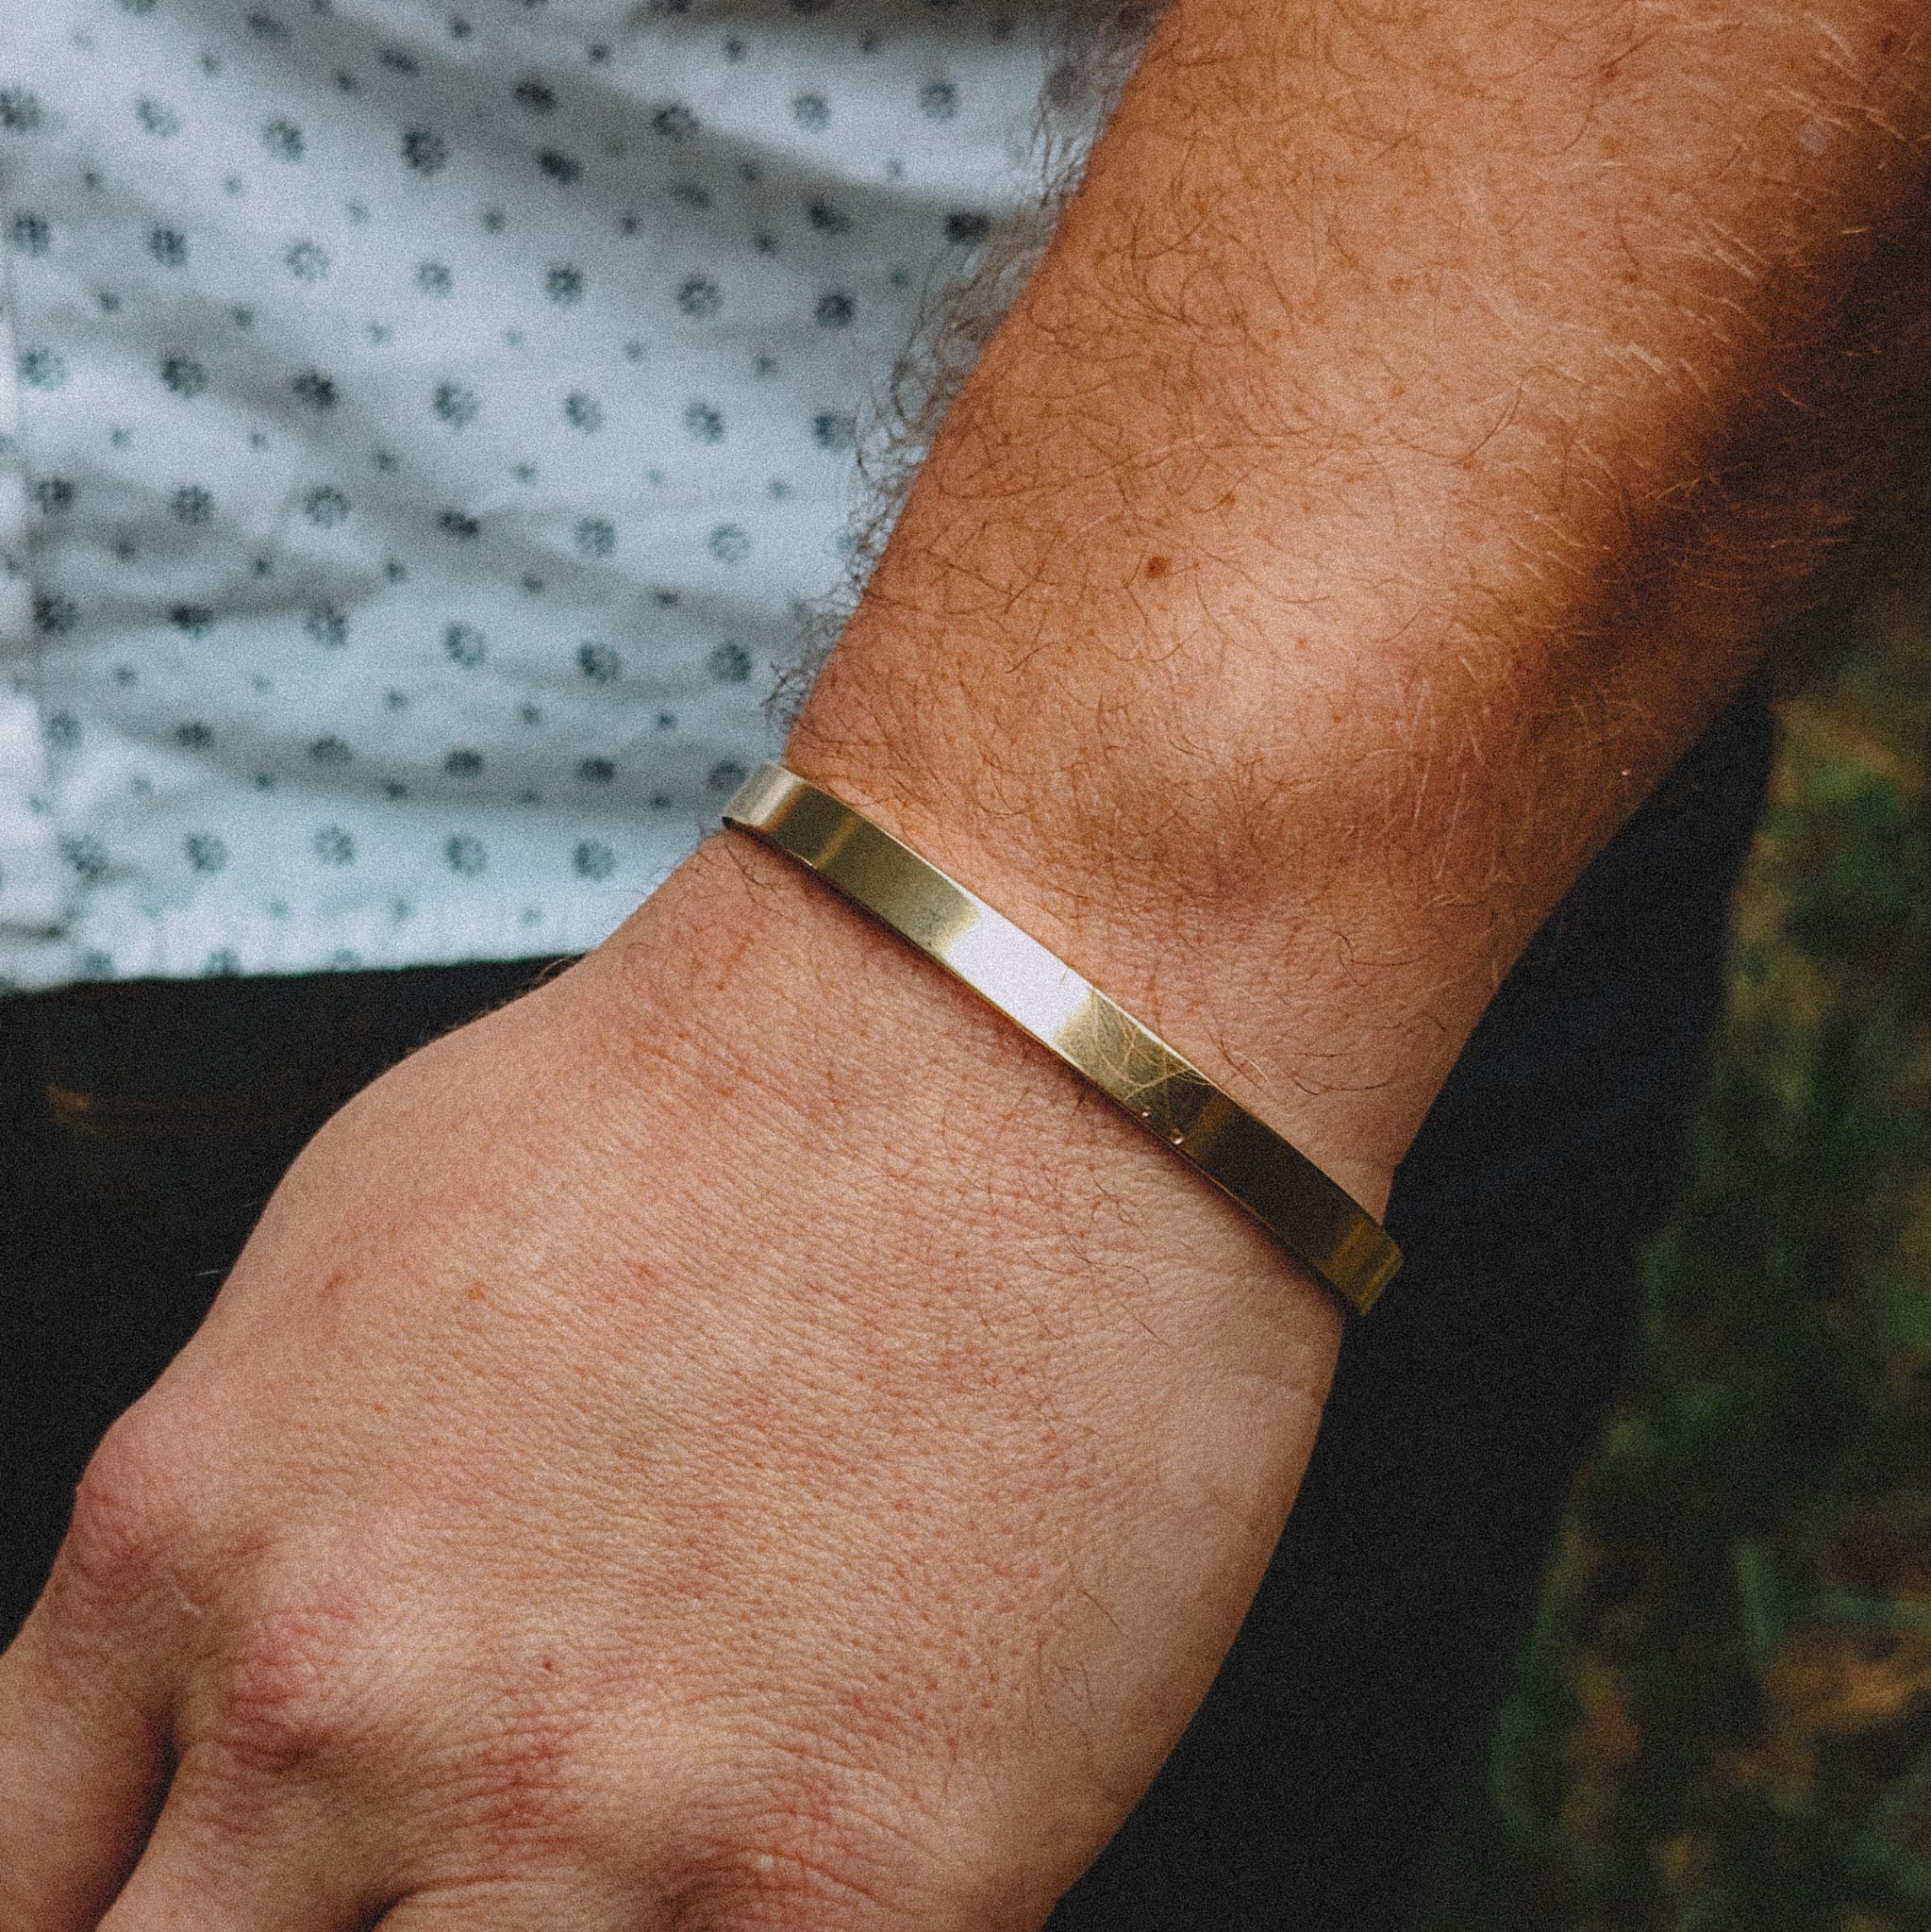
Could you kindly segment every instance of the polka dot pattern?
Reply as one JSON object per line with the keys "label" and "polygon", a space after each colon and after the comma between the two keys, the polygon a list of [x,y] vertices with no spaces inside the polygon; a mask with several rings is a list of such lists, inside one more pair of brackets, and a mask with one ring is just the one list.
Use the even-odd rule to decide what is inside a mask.
{"label": "polka dot pattern", "polygon": [[853,438],[926,304],[1037,187],[1028,143],[1051,32],[999,0],[484,0],[448,10],[406,0],[40,0],[12,22],[0,59],[0,242],[6,260],[0,442],[0,985],[520,957],[593,945],[690,851],[744,770],[774,748],[761,705],[807,605],[836,585],[854,497]]}

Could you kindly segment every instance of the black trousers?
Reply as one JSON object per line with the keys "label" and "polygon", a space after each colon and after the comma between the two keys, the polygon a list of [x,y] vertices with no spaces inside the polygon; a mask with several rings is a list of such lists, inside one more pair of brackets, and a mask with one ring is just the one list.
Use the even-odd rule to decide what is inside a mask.
{"label": "black trousers", "polygon": [[[1571,893],[1505,984],[1400,1171],[1389,1216],[1407,1266],[1374,1315],[1351,1328],[1313,1463],[1266,1581],[1207,1701],[1145,1801],[1053,1919],[1055,1932],[1396,1931],[1417,1908],[1445,1801],[1466,1775],[1533,1595],[1568,1485],[1623,1373],[1632,1335],[1636,1254],[1668,1209],[1699,1063],[1721,1001],[1725,900],[1758,814],[1771,755],[1768,712],[1754,692],[1728,711]],[[62,1532],[74,1483],[94,1441],[191,1333],[275,1183],[310,1133],[355,1090],[414,1047],[524,990],[546,961],[393,973],[85,987],[0,1000],[0,1425],[6,1457],[1,1618],[8,1634],[36,1594]]]}

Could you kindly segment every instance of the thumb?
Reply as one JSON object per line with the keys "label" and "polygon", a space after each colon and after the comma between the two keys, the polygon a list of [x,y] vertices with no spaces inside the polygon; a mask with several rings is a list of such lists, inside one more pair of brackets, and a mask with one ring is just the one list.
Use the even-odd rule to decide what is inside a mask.
{"label": "thumb", "polygon": [[92,1932],[138,1857],[167,1781],[168,1756],[159,1724],[139,1709],[125,1686],[124,1673],[56,1627],[58,1621],[45,1597],[0,1661],[0,1932]]}

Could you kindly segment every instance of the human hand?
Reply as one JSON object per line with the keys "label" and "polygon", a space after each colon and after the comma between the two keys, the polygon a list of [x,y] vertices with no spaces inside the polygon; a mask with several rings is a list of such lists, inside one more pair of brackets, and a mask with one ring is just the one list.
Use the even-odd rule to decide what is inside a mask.
{"label": "human hand", "polygon": [[778,858],[730,835],[711,841],[586,964],[403,1064],[329,1124],[278,1191],[202,1333],[95,1458],[54,1582],[0,1670],[0,1928],[326,1926],[1032,1926],[1123,1818],[1199,1699],[1257,1580],[1309,1447],[1340,1324],[1331,1301],[1234,1208],[1011,1028]]}

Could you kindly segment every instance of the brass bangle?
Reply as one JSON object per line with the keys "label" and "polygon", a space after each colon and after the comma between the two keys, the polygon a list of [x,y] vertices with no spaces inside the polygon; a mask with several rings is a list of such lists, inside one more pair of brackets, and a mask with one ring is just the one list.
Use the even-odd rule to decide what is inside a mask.
{"label": "brass bangle", "polygon": [[1375,1221],[1315,1164],[1246,1110],[1177,1052],[997,911],[848,805],[773,761],[752,773],[724,808],[724,824],[753,833],[806,866],[952,974],[1103,1091],[1148,1131],[1189,1160],[1307,1264],[1357,1313],[1365,1313],[1400,1266],[1400,1251]]}

